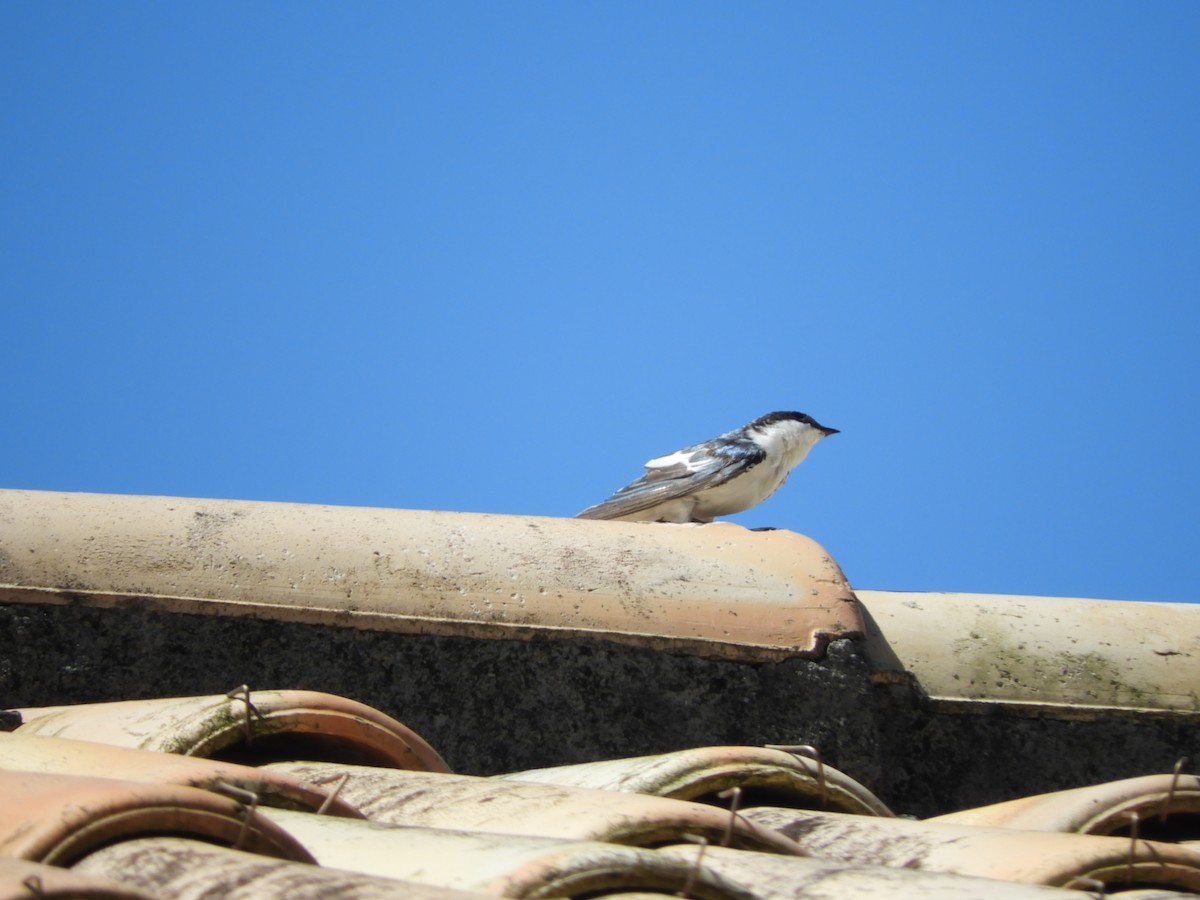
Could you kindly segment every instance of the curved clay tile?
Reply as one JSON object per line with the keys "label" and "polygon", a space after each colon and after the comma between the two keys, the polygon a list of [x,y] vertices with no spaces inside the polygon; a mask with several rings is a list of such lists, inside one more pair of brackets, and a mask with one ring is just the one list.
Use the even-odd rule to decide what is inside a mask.
{"label": "curved clay tile", "polygon": [[1130,836],[1135,829],[1140,837],[1167,842],[1195,841],[1200,838],[1200,778],[1193,775],[1172,774],[1136,777],[1093,786],[1033,796],[936,817],[927,821],[967,825],[981,825],[1043,831],[1075,832],[1089,834]]}
{"label": "curved clay tile", "polygon": [[[855,866],[831,863],[827,860],[762,854],[707,846],[701,859],[703,865],[749,890],[760,900],[833,900],[889,898],[919,898],[925,900],[1061,900],[1064,895],[1060,889],[951,874],[874,866]],[[700,849],[694,845],[663,848],[659,852],[686,860],[697,860]]]}
{"label": "curved clay tile", "polygon": [[309,763],[279,763],[269,767],[303,779],[348,776],[340,793],[373,821],[392,824],[587,841],[605,841],[635,846],[652,846],[683,841],[690,835],[718,843],[728,834],[731,845],[779,853],[795,852],[795,846],[776,832],[758,827],[708,805],[655,797],[515,781],[508,782],[479,777]]}
{"label": "curved clay tile", "polygon": [[800,844],[810,856],[857,865],[902,867],[1061,887],[1097,882],[1111,890],[1129,884],[1194,892],[1200,889],[1200,855],[1179,845],[1110,837],[978,827],[894,818],[876,818],[769,808],[745,809],[745,817],[779,830]]}
{"label": "curved clay tile", "polygon": [[331,694],[309,691],[267,690],[247,692],[240,690],[224,695],[155,699],[21,709],[24,722],[16,733],[70,738],[194,756],[218,757],[255,763],[277,759],[310,758],[436,771],[449,771],[444,761],[420,736],[394,719],[365,704]]}
{"label": "curved clay tile", "polygon": [[98,776],[144,782],[179,785],[220,792],[230,785],[258,796],[260,804],[347,817],[361,818],[362,814],[343,799],[332,795],[331,787],[306,784],[281,772],[195,757],[121,747],[93,742],[19,734],[0,733],[0,769],[68,775]]}
{"label": "curved clay tile", "polygon": [[294,838],[252,806],[218,794],[189,787],[140,783],[106,778],[0,771],[0,855],[56,865],[69,865],[97,848],[119,841],[163,833],[183,835],[287,859],[312,863],[312,856]]}
{"label": "curved clay tile", "polygon": [[0,858],[0,900],[38,900],[43,897],[52,900],[154,900],[153,895],[141,892],[128,884],[96,875],[76,873],[70,870],[11,858]]}
{"label": "curved clay tile", "polygon": [[753,900],[752,895],[705,868],[654,851],[608,843],[567,841],[545,838],[393,825],[275,810],[265,813],[305,843],[323,866],[504,897],[593,898],[600,895],[644,892],[673,894],[687,888],[687,896],[701,900]]}
{"label": "curved clay tile", "polygon": [[735,746],[698,748],[642,757],[612,760],[532,770],[501,775],[496,779],[526,781],[644,794],[727,806],[727,802],[716,795],[738,786],[743,792],[742,806],[763,805],[802,809],[819,809],[863,815],[893,816],[892,811],[866,788],[838,770],[809,757],[773,749]]}
{"label": "curved clay tile", "polygon": [[1194,604],[1005,595],[862,590],[856,593],[872,622],[864,645],[878,682],[913,682],[936,709],[962,710],[1007,708],[1057,716],[1103,715],[1108,710],[1152,710],[1158,715],[1193,716],[1200,712],[1200,694],[1196,674],[1200,650],[1200,616]]}
{"label": "curved clay tile", "polygon": [[[828,552],[807,537],[787,531],[754,532],[728,522],[691,527],[575,519],[237,501],[0,490],[0,520],[22,523],[0,534],[0,600],[13,603],[64,603],[131,606],[176,612],[240,615],[377,630],[493,638],[572,637],[588,635],[644,646],[756,661],[823,656],[828,640],[862,635],[863,622],[854,594]],[[121,553],[97,553],[96,547],[121,547]]]}
{"label": "curved clay tile", "polygon": [[169,897],[175,900],[262,900],[266,898],[285,898],[289,900],[324,900],[328,898],[352,898],[356,900],[482,900],[485,895],[447,889],[270,858],[178,838],[158,837],[124,842],[101,849],[77,863],[73,871],[108,877],[137,887],[159,897]]}

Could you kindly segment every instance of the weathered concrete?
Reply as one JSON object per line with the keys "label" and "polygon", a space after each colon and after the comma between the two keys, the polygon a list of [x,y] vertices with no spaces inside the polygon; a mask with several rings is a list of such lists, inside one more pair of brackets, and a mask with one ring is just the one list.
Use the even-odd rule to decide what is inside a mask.
{"label": "weathered concrete", "polygon": [[827,665],[798,660],[759,666],[671,654],[594,639],[515,641],[382,633],[256,620],[55,606],[0,606],[0,691],[5,706],[31,706],[128,698],[225,692],[241,682],[257,688],[318,689],[345,695],[388,712],[429,740],[456,771],[481,774],[718,743],[812,743],[848,759],[857,770],[874,769],[874,725],[866,668],[850,645],[840,642],[832,646]]}

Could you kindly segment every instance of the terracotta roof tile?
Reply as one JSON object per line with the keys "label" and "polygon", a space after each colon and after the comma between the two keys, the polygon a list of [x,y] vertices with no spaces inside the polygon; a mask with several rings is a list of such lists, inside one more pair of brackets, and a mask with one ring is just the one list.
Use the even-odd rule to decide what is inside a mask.
{"label": "terracotta roof tile", "polygon": [[376,709],[343,697],[311,691],[236,691],[226,695],[136,700],[20,710],[24,721],[17,731],[25,735],[54,736],[197,756],[223,756],[254,761],[275,758],[282,744],[285,756],[340,760],[447,772],[446,763],[419,735]]}
{"label": "terracotta roof tile", "polygon": [[856,866],[834,863],[824,859],[771,855],[713,847],[706,848],[700,858],[699,848],[676,846],[659,851],[687,860],[701,858],[702,864],[752,892],[760,900],[847,900],[851,898],[918,898],[926,900],[1070,900],[1080,894],[1068,894],[1061,889],[951,874],[872,866]]}
{"label": "terracotta roof tile", "polygon": [[740,898],[750,900],[751,895],[707,869],[696,871],[688,862],[649,850],[613,844],[384,824],[274,810],[264,813],[303,842],[323,866],[350,869],[376,875],[507,897],[586,897],[600,894],[639,891],[675,893],[690,884],[689,896],[700,898]]}
{"label": "terracotta roof tile", "polygon": [[[18,491],[0,491],[0,521],[21,521],[0,546],[0,582],[8,598],[103,605],[136,603],[152,609],[263,617],[383,630],[493,637],[569,636],[583,632],[652,647],[679,648],[741,659],[821,654],[828,639],[862,634],[862,622],[846,579],[826,551],[806,537],[785,531],[755,533],[728,523],[696,528],[566,519],[175,498]],[[98,546],[120,548],[119,552],[96,553]]]}
{"label": "terracotta roof tile", "polygon": [[1069,790],[1021,798],[985,807],[966,810],[933,818],[929,820],[949,823],[1103,835],[1131,835],[1135,829],[1141,837],[1171,842],[1200,840],[1200,777],[1178,773],[1151,775]]}
{"label": "terracotta roof tile", "polygon": [[291,900],[323,900],[333,897],[343,900],[481,900],[485,895],[390,879],[271,858],[179,838],[159,837],[126,841],[100,849],[79,862],[73,871],[100,876],[136,887],[156,896],[178,900],[211,900],[218,897],[233,900],[260,900],[275,897]]}
{"label": "terracotta roof tile", "polygon": [[679,842],[695,835],[716,843],[727,835],[734,846],[783,853],[795,852],[794,845],[772,830],[760,829],[711,806],[678,800],[519,781],[503,781],[478,777],[298,762],[273,764],[270,768],[303,779],[329,779],[343,772],[349,776],[340,794],[374,821],[390,824],[591,841],[604,841],[635,846],[650,846]]}
{"label": "terracotta roof tile", "polygon": [[[241,681],[244,658],[189,639],[195,622],[211,622],[236,639],[252,630],[251,658],[315,624],[337,626],[344,653],[320,671],[352,689],[371,681],[376,705],[311,691],[239,689],[226,694],[22,709],[26,722],[0,742],[0,864],[69,863],[159,897],[318,897],[603,896],[610,893],[773,900],[862,896],[1049,898],[1055,885],[1200,891],[1199,779],[1182,771],[1077,788],[1086,773],[1167,769],[1200,732],[1194,659],[1200,654],[1200,606],[862,592],[867,619],[836,564],[811,540],[787,532],[753,533],[724,524],[696,528],[423,512],[0,491],[0,626],[13,625],[0,687],[37,683],[40,702],[63,703],[88,692],[121,697],[104,679],[130,665],[99,654],[85,691],[52,688],[76,660],[55,654],[97,627],[101,649],[123,646],[143,623],[182,622],[170,651],[200,661],[183,690],[212,690],[210,657],[231,659]],[[444,760],[475,743],[491,754],[503,743],[523,743],[522,772],[480,767],[497,778],[450,774]],[[760,746],[695,747],[695,737],[731,743],[824,743],[829,763]],[[298,672],[295,684],[322,684],[295,654],[275,671]],[[144,684],[166,670],[166,656],[148,656]],[[894,818],[907,812],[956,810],[933,821]],[[411,714],[434,745],[387,713]],[[302,646],[330,646],[311,628]],[[585,686],[575,694],[558,688],[568,678]],[[618,679],[602,668],[629,666]]]}
{"label": "terracotta roof tile", "polygon": [[1200,715],[1200,605],[995,595],[868,591],[856,592],[872,621],[866,646],[880,674],[907,672],[915,677],[922,691],[935,702],[958,705],[979,702],[1011,704],[1034,710],[1067,706],[1077,717],[1107,709],[1132,709]]}
{"label": "terracotta roof tile", "polygon": [[1097,882],[1118,890],[1123,883],[1134,883],[1192,892],[1200,890],[1200,855],[1177,844],[1073,834],[1037,832],[889,818],[878,818],[757,807],[743,812],[747,818],[783,832],[801,845],[810,856],[860,865],[882,865],[1063,887],[1077,887],[1084,882]]}
{"label": "terracotta roof tile", "polygon": [[153,900],[152,895],[144,893],[125,883],[53,866],[44,865],[14,858],[0,857],[0,900],[35,900],[40,897],[55,900]]}
{"label": "terracotta roof tile", "polygon": [[15,772],[92,776],[100,774],[106,777],[159,784],[170,784],[220,792],[230,786],[255,794],[263,805],[326,813],[332,815],[361,818],[362,814],[343,799],[331,797],[326,789],[306,784],[282,772],[175,754],[133,749],[85,741],[17,734],[0,734],[0,769]]}
{"label": "terracotta roof tile", "polygon": [[235,800],[196,788],[132,782],[106,778],[0,771],[0,856],[65,866],[112,842],[163,833],[184,834],[229,845],[235,843],[262,854],[311,863],[309,852],[284,830]]}
{"label": "terracotta roof tile", "polygon": [[868,815],[893,815],[886,805],[867,789],[847,775],[808,756],[767,748],[745,747],[707,747],[636,758],[610,760],[510,773],[495,778],[629,792],[724,805],[729,805],[716,795],[733,788],[742,788],[745,805],[760,805],[769,797],[771,806],[819,809]]}

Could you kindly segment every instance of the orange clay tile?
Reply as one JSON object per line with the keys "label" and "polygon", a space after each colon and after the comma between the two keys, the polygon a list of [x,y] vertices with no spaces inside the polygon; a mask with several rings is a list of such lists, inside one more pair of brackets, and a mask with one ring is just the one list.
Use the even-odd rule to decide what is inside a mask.
{"label": "orange clay tile", "polygon": [[1193,892],[1200,890],[1200,855],[1176,844],[1096,836],[955,825],[933,822],[766,808],[745,809],[744,816],[763,825],[777,829],[797,841],[811,857],[856,865],[901,867],[1060,887],[1081,887],[1096,881],[1111,891],[1127,884]]}
{"label": "orange clay tile", "polygon": [[806,755],[759,747],[730,746],[698,748],[650,756],[602,761],[509,773],[495,778],[637,793],[727,806],[729,801],[715,795],[739,786],[743,792],[742,806],[766,804],[768,796],[770,805],[806,809],[820,809],[864,815],[893,816],[887,806],[866,788],[838,770]]}
{"label": "orange clay tile", "polygon": [[875,681],[914,680],[936,709],[960,711],[1007,708],[1076,719],[1098,718],[1117,710],[1128,713],[1143,710],[1189,717],[1200,713],[1200,604],[1096,600],[1074,598],[859,590],[857,595],[871,621],[864,646],[875,670]]}
{"label": "orange clay tile", "polygon": [[1200,839],[1200,777],[1176,773],[1136,777],[1098,785],[1027,797],[932,818],[926,821],[966,825],[979,825],[1041,831],[1054,831],[1106,835],[1117,833],[1130,836],[1135,828],[1140,836],[1168,842]]}
{"label": "orange clay tile", "polygon": [[68,775],[98,776],[144,782],[185,786],[220,792],[228,785],[257,794],[260,804],[314,812],[322,809],[324,814],[361,818],[362,814],[343,799],[331,796],[330,788],[306,784],[281,772],[200,758],[121,747],[93,742],[16,734],[0,733],[0,769]]}
{"label": "orange clay tile", "polygon": [[141,892],[125,883],[96,876],[78,873],[65,869],[12,858],[0,858],[0,900],[37,900],[42,897],[57,900],[153,900],[153,895]]}
{"label": "orange clay tile", "polygon": [[699,527],[519,516],[232,501],[0,490],[0,602],[139,606],[144,609],[249,616],[399,632],[466,635],[483,638],[590,635],[639,645],[753,660],[822,656],[827,640],[861,635],[864,627],[854,596],[837,564],[812,539],[787,531],[753,532],[726,522]]}
{"label": "orange clay tile", "polygon": [[608,843],[567,841],[545,838],[393,825],[270,809],[265,813],[303,842],[323,866],[504,897],[583,898],[630,892],[675,893],[689,887],[687,895],[698,900],[754,900],[750,894],[711,872],[654,851]]}
{"label": "orange clay tile", "polygon": [[758,900],[881,900],[895,898],[917,898],[927,900],[1070,900],[1072,896],[1056,888],[1006,882],[951,874],[874,866],[854,866],[831,863],[827,860],[739,851],[716,846],[701,847],[680,845],[660,849],[660,853],[695,862],[699,857],[702,865],[752,892]]}
{"label": "orange clay tile", "polygon": [[229,846],[237,844],[253,852],[310,863],[313,859],[297,841],[246,802],[194,788],[78,776],[0,771],[0,855],[57,865],[68,865],[98,848],[116,841],[157,834],[187,835]]}
{"label": "orange clay tile", "polygon": [[689,834],[718,843],[728,834],[733,846],[780,853],[796,852],[796,846],[774,830],[759,828],[712,806],[650,796],[467,776],[297,762],[272,764],[269,768],[303,779],[349,776],[339,793],[375,822],[403,825],[649,846],[684,841]]}
{"label": "orange clay tile", "polygon": [[324,900],[328,898],[352,898],[356,900],[482,900],[486,895],[464,892],[275,859],[178,838],[158,837],[123,842],[101,849],[75,864],[74,871],[99,875],[136,886],[159,897],[184,898],[221,898],[225,900],[262,900],[269,897],[290,900]]}
{"label": "orange clay tile", "polygon": [[448,766],[418,734],[372,707],[338,696],[310,691],[262,691],[250,691],[248,706],[244,690],[225,695],[122,701],[20,710],[26,723],[16,730],[19,734],[62,737],[195,756],[227,755],[251,761],[302,756],[445,772]]}

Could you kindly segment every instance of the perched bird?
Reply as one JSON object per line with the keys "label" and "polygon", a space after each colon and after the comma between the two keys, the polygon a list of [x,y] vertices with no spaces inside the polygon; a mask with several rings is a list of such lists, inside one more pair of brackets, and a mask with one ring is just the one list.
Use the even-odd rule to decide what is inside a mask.
{"label": "perched bird", "polygon": [[807,414],[790,411],[769,413],[740,428],[647,462],[645,474],[612,495],[608,500],[579,512],[578,518],[681,523],[709,523],[714,518],[747,510],[771,496],[785,482],[789,472],[803,460],[814,444],[838,430],[823,427]]}

